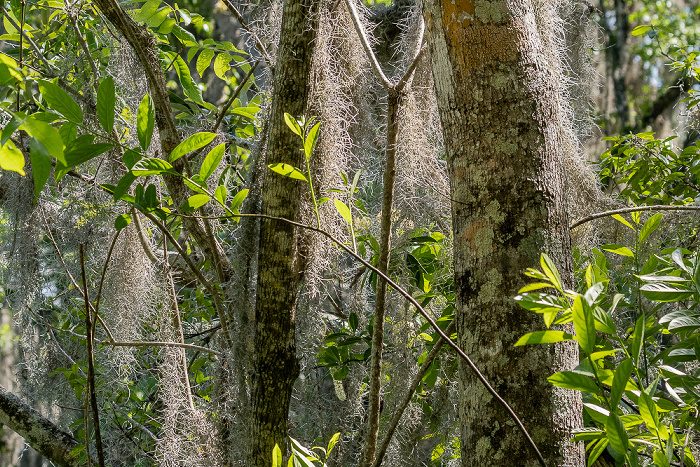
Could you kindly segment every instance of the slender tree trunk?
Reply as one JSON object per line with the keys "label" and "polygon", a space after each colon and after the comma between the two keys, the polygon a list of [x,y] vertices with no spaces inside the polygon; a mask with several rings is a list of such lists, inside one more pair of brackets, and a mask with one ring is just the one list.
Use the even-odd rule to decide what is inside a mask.
{"label": "slender tree trunk", "polygon": [[[521,335],[542,327],[540,316],[521,310],[512,299],[524,282],[523,270],[537,265],[540,251],[547,251],[561,269],[564,278],[571,276],[571,251],[567,215],[563,206],[565,178],[560,158],[562,143],[570,134],[566,131],[561,93],[558,89],[562,81],[560,61],[551,47],[554,28],[547,15],[554,12],[537,10],[532,0],[467,1],[463,0],[425,0],[424,4],[435,83],[446,148],[451,187],[453,217],[458,341],[524,422],[550,466],[584,466],[583,446],[569,443],[571,429],[581,426],[581,401],[573,391],[557,390],[545,379],[558,369],[574,367],[579,361],[575,345],[512,347]],[[461,430],[462,462],[464,466],[538,466],[529,446],[499,404],[491,398],[465,365],[461,369],[462,386],[459,404]]]}
{"label": "slender tree trunk", "polygon": [[[301,236],[297,229],[286,223],[263,219],[260,225],[260,247],[258,259],[258,290],[255,316],[254,369],[252,392],[252,413],[251,427],[252,457],[251,464],[257,467],[270,467],[273,447],[278,444],[284,453],[287,439],[287,419],[293,384],[299,373],[295,342],[295,316],[298,290],[305,264],[305,258],[300,253]],[[308,85],[316,26],[318,0],[287,0],[284,5],[281,35],[275,67],[273,101],[266,164],[283,162],[303,169],[305,163],[301,140],[284,123],[284,112],[300,117],[307,109]],[[298,221],[302,182],[266,170],[262,187],[262,213]]]}

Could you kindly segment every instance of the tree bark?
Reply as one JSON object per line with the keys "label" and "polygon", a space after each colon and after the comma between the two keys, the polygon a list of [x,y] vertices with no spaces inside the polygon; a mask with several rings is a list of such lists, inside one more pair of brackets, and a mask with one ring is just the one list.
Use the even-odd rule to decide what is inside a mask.
{"label": "tree bark", "polygon": [[[457,332],[460,345],[523,420],[550,466],[584,466],[583,445],[569,443],[572,428],[581,427],[581,401],[577,393],[552,387],[546,378],[559,369],[574,367],[579,362],[576,345],[512,347],[520,335],[542,328],[540,316],[520,309],[511,298],[525,282],[524,269],[537,266],[541,250],[549,253],[566,279],[571,275],[571,250],[567,215],[563,204],[565,179],[559,150],[569,133],[565,129],[562,95],[557,87],[562,81],[560,60],[552,49],[554,25],[540,5],[528,0],[469,1],[425,0],[424,5],[435,82],[450,175],[453,218]],[[483,388],[467,367],[462,364],[459,409],[463,466],[538,465],[529,445],[496,401]]]}
{"label": "tree bark", "polygon": [[[260,246],[258,260],[258,289],[255,315],[256,323],[253,366],[251,438],[252,448],[251,464],[257,467],[270,467],[274,445],[278,444],[284,454],[286,450],[287,430],[287,418],[293,385],[299,373],[295,342],[295,316],[298,290],[306,260],[300,250],[302,237],[295,226],[263,218],[260,225]],[[274,88],[266,164],[285,163],[300,168],[306,166],[301,139],[288,128],[284,120],[285,111],[296,117],[304,114],[307,108],[308,86],[316,27],[318,0],[287,0],[284,5],[278,56],[275,66]],[[262,213],[298,221],[303,184],[299,181],[285,177],[266,169],[262,187]]]}

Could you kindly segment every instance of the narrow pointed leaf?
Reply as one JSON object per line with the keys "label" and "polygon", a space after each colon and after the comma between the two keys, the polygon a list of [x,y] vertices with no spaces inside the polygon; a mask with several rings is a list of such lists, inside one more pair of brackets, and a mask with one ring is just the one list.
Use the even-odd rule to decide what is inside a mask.
{"label": "narrow pointed leaf", "polygon": [[620,417],[620,416],[615,413],[611,413],[605,425],[607,438],[611,446],[619,453],[624,455],[627,453],[629,446],[629,439],[628,434]]}
{"label": "narrow pointed leaf", "polygon": [[611,217],[617,220],[624,225],[628,227],[632,230],[634,231],[635,230],[631,223],[630,223],[620,215],[618,214],[614,214],[616,215],[612,215]]}
{"label": "narrow pointed leaf", "polygon": [[225,151],[225,143],[222,143],[211,150],[206,157],[202,163],[200,170],[200,177],[204,180],[208,179],[218,167],[224,155]]}
{"label": "narrow pointed leaf", "polygon": [[643,347],[645,327],[645,316],[643,313],[637,320],[635,325],[635,329],[633,334],[631,343],[629,344],[628,351],[634,360],[634,361],[638,366],[640,363],[640,357]]}
{"label": "narrow pointed leaf", "polygon": [[301,129],[297,122],[296,121],[290,114],[286,113],[285,112],[284,117],[285,122],[290,129],[296,134],[301,137],[302,135]]}
{"label": "narrow pointed leaf", "polygon": [[334,199],[334,204],[336,209],[343,218],[348,224],[352,224],[352,216],[350,210],[347,205],[338,199]]}
{"label": "narrow pointed leaf", "polygon": [[545,274],[556,288],[561,292],[563,292],[563,287],[560,275],[556,267],[549,257],[544,253],[542,253],[540,259],[540,264],[542,269]]}
{"label": "narrow pointed leaf", "polygon": [[663,215],[662,213],[657,213],[648,219],[643,226],[640,232],[639,242],[642,242],[652,233],[658,228],[662,219]]}
{"label": "narrow pointed leaf", "polygon": [[218,202],[222,205],[225,205],[227,196],[227,190],[225,186],[221,185],[222,186],[218,186],[215,192],[215,197]]}
{"label": "narrow pointed leaf", "polygon": [[231,202],[231,208],[232,210],[236,210],[240,207],[250,191],[247,189],[242,189],[244,190],[239,191],[233,198]]}
{"label": "narrow pointed leaf", "polygon": [[137,112],[137,134],[140,146],[145,151],[147,151],[150,145],[153,133],[155,121],[155,110],[154,105],[149,95],[146,93],[139,106]]}
{"label": "narrow pointed leaf", "polygon": [[577,296],[574,302],[572,310],[573,320],[576,332],[576,339],[579,343],[582,349],[589,355],[594,352],[596,339],[595,324],[593,313],[590,307],[581,296]]}
{"label": "narrow pointed leaf", "polygon": [[290,165],[283,163],[269,164],[268,166],[271,170],[277,173],[290,178],[300,180],[307,181],[307,179],[299,169]]}
{"label": "narrow pointed leaf", "polygon": [[559,342],[571,340],[574,336],[563,331],[551,330],[546,331],[538,331],[526,334],[519,339],[515,344],[515,346],[521,346],[531,344],[542,344]]}
{"label": "narrow pointed leaf", "polygon": [[631,376],[633,368],[633,363],[631,359],[627,358],[621,362],[615,372],[611,389],[610,401],[611,409],[612,411],[617,406]]}
{"label": "narrow pointed leaf", "polygon": [[207,203],[210,199],[209,195],[203,194],[197,194],[188,198],[185,202],[182,207],[183,212],[193,211],[197,209]]}
{"label": "narrow pointed leaf", "polygon": [[628,248],[620,245],[608,244],[609,245],[604,245],[602,249],[622,256],[634,257],[634,253]]}
{"label": "narrow pointed leaf", "polygon": [[32,173],[34,181],[35,195],[34,200],[36,202],[50,175],[52,166],[51,156],[46,149],[35,137],[30,140],[30,156],[32,168]]}
{"label": "narrow pointed leaf", "polygon": [[569,371],[563,371],[554,374],[548,378],[549,382],[558,387],[559,387],[593,393],[598,393],[598,387],[594,381],[587,376]]}
{"label": "narrow pointed leaf", "polygon": [[644,296],[652,300],[659,302],[672,302],[686,299],[692,296],[694,292],[691,290],[685,288],[673,286],[663,283],[650,283],[642,286],[640,289]]}
{"label": "narrow pointed leaf", "polygon": [[99,121],[102,127],[108,134],[111,133],[114,127],[115,109],[116,98],[115,91],[115,84],[112,76],[108,76],[100,82],[97,94],[97,112]]}
{"label": "narrow pointed leaf", "polygon": [[155,158],[143,158],[134,165],[132,169],[132,173],[137,176],[158,175],[164,173],[175,175],[179,175],[166,160]]}
{"label": "narrow pointed leaf", "polygon": [[320,122],[318,122],[310,129],[308,134],[304,142],[304,147],[305,155],[308,162],[314,149],[317,143],[318,137],[318,133],[320,126]]}
{"label": "narrow pointed leaf", "polygon": [[183,156],[206,146],[216,137],[216,133],[206,132],[199,132],[190,136],[179,144],[171,153],[168,161],[173,162]]}

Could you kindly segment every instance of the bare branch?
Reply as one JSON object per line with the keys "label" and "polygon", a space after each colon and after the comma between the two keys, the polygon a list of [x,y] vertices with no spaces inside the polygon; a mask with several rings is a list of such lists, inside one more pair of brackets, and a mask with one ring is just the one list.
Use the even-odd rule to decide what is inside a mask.
{"label": "bare branch", "polygon": [[624,208],[593,214],[577,221],[570,226],[571,230],[583,224],[599,218],[610,216],[617,214],[621,214],[633,212],[648,211],[700,211],[700,206],[677,206],[660,205],[656,206],[644,206]]}
{"label": "bare branch", "polygon": [[211,131],[216,133],[221,124],[226,113],[234,101],[239,95],[247,82],[260,62],[258,59],[251,67],[249,71],[237,87],[226,103],[221,109],[220,113],[217,117],[215,125]]}
{"label": "bare branch", "polygon": [[269,67],[273,67],[274,64],[265,46],[254,32],[245,19],[235,6],[230,0],[223,0],[223,2],[231,12],[235,16],[242,28],[246,30],[253,38],[259,51],[264,58],[267,63]]}
{"label": "bare branch", "polygon": [[381,82],[384,88],[389,89],[394,88],[394,84],[389,81],[389,80],[383,72],[379,63],[372,49],[359,17],[359,14],[354,4],[354,0],[345,0],[346,5],[350,14],[352,21],[366,54],[370,61],[372,69]]}

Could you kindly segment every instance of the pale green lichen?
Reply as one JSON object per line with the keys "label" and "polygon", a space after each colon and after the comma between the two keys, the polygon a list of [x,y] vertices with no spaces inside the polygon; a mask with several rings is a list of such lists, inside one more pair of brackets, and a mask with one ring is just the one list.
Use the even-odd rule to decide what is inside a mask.
{"label": "pale green lichen", "polygon": [[483,23],[487,23],[492,22],[497,23],[502,20],[502,13],[496,4],[485,0],[478,0],[475,4],[475,16]]}
{"label": "pale green lichen", "polygon": [[484,304],[493,302],[498,297],[502,280],[502,275],[496,268],[492,268],[486,275],[487,282],[480,288],[479,297],[479,301]]}

